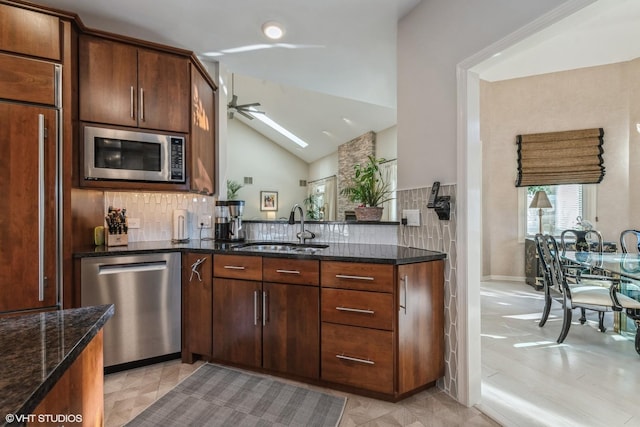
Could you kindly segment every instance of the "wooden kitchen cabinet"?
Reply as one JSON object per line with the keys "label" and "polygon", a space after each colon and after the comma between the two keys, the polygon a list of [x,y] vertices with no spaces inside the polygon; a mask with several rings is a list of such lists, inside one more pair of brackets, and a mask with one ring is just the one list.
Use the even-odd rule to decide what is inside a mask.
{"label": "wooden kitchen cabinet", "polygon": [[[319,261],[267,258],[227,255],[214,255],[213,310],[213,358],[225,362],[257,368],[263,368],[288,375],[316,379],[319,375]],[[263,277],[271,281],[262,282]]]}
{"label": "wooden kitchen cabinet", "polygon": [[253,367],[260,367],[262,363],[262,334],[261,321],[262,293],[262,258],[258,257],[229,255],[219,255],[214,255],[213,284],[213,358],[223,361]]}
{"label": "wooden kitchen cabinet", "polygon": [[319,318],[319,262],[315,260],[299,260],[279,258],[264,258],[263,263],[263,295],[264,299],[263,330],[263,367],[270,370],[300,377],[319,379]]}
{"label": "wooden kitchen cabinet", "polygon": [[98,37],[82,34],[79,39],[79,97],[80,119],[82,121],[183,133],[189,133],[190,89],[189,58]]}
{"label": "wooden kitchen cabinet", "polygon": [[0,50],[57,61],[61,61],[61,23],[58,17],[32,10],[5,4],[0,4]]}
{"label": "wooden kitchen cabinet", "polygon": [[[0,181],[2,185],[2,206],[3,216],[0,222],[0,257],[4,260],[0,265],[0,312],[50,307],[55,307],[57,302],[56,287],[57,240],[56,223],[56,167],[57,145],[56,138],[58,130],[56,110],[40,106],[0,101],[0,142],[3,147],[3,153],[0,157]],[[43,155],[41,161],[39,155],[41,146]]]}
{"label": "wooden kitchen cabinet", "polygon": [[182,320],[182,360],[186,363],[192,363],[197,355],[209,359],[212,353],[212,307],[213,301],[212,278],[212,255],[189,252],[182,255]]}
{"label": "wooden kitchen cabinet", "polygon": [[190,163],[190,191],[206,194],[215,194],[215,125],[216,121],[215,112],[215,90],[200,72],[194,64],[191,64],[191,100]]}
{"label": "wooden kitchen cabinet", "polygon": [[257,281],[230,279],[214,277],[213,298],[213,355],[214,359],[251,367],[260,367],[262,360],[262,335],[260,309],[262,301],[262,283]]}
{"label": "wooden kitchen cabinet", "polygon": [[444,375],[444,286],[443,260],[395,266],[391,265],[326,261],[321,262],[321,301],[321,379],[330,382],[385,395],[395,399],[428,386]]}

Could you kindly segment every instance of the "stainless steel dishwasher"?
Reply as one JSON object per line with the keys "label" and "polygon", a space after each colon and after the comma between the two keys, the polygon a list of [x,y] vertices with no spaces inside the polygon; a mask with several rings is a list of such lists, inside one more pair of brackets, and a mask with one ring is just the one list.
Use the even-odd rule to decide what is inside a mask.
{"label": "stainless steel dishwasher", "polygon": [[164,253],[120,256],[85,257],[81,261],[81,306],[88,306],[113,303],[115,307],[115,314],[106,325],[104,329],[104,368],[178,353],[181,349],[181,260],[179,252]]}

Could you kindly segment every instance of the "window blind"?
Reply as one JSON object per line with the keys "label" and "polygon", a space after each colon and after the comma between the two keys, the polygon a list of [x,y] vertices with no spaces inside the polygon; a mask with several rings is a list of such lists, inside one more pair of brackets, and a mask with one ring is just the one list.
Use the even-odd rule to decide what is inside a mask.
{"label": "window blind", "polygon": [[588,184],[601,182],[605,174],[605,169],[602,155],[604,151],[602,147],[604,132],[602,128],[589,129],[524,135],[517,135],[518,171],[515,187],[545,185],[576,184]]}

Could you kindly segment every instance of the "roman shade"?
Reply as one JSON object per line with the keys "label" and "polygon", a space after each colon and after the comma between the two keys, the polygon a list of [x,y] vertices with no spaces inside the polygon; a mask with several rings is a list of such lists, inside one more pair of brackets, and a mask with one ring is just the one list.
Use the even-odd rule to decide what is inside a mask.
{"label": "roman shade", "polygon": [[517,135],[518,171],[516,182],[516,187],[543,185],[578,184],[588,184],[601,182],[605,173],[602,155],[604,151],[602,147],[604,132],[602,128],[522,135]]}

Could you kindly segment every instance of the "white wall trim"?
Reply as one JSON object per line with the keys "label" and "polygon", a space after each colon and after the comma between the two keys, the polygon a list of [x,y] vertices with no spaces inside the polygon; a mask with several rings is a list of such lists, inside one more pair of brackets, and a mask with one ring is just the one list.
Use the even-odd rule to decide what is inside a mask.
{"label": "white wall trim", "polygon": [[469,71],[472,67],[558,21],[572,14],[597,0],[569,0],[544,15],[462,61],[457,66],[457,99],[458,103],[457,138],[457,179],[459,187],[457,206],[458,223],[457,230],[458,253],[457,266],[459,288],[458,309],[459,318],[458,349],[459,353],[458,368],[458,400],[469,407],[481,402],[480,298],[479,289],[481,258],[482,226],[481,216],[482,208],[482,155],[479,128],[479,76]]}

